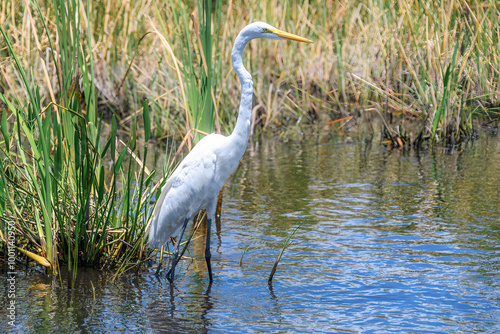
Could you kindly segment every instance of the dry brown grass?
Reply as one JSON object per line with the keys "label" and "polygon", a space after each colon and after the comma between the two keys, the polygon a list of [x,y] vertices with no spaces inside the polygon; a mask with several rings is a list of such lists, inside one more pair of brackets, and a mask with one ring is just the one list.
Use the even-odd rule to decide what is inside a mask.
{"label": "dry brown grass", "polygon": [[[235,35],[248,22],[262,20],[282,29],[313,39],[315,43],[311,45],[270,41],[253,41],[247,51],[245,63],[254,75],[255,89],[254,132],[280,133],[285,138],[300,139],[303,133],[335,132],[328,124],[331,120],[352,115],[369,119],[377,117],[376,109],[389,119],[389,133],[405,142],[416,142],[417,136],[456,139],[472,133],[472,115],[479,114],[494,118],[499,102],[499,5],[493,1],[435,1],[431,2],[403,1],[396,2],[368,1],[284,2],[273,0],[249,4],[242,1],[230,1],[223,5],[221,36],[215,51],[222,53],[223,64],[216,96],[219,131],[227,133],[232,130],[239,101],[239,84],[230,67],[230,52]],[[159,137],[183,138],[189,125],[185,117],[186,100],[179,88],[180,81],[173,59],[155,33],[140,39],[155,26],[171,46],[174,56],[181,54],[180,28],[173,25],[173,15],[180,9],[171,6],[169,1],[156,2],[143,0],[125,2],[109,1],[95,3],[89,13],[84,2],[80,3],[82,37],[90,28],[92,45],[82,42],[83,47],[89,47],[94,62],[95,80],[102,112],[116,112],[127,130],[129,115],[139,110],[144,95],[157,103],[152,106],[154,133]],[[44,104],[56,98],[60,91],[57,82],[57,66],[49,56],[48,40],[35,10],[24,1],[11,0],[0,4],[0,23],[12,38],[16,52],[29,72],[30,79],[39,84]],[[2,47],[0,69],[2,77],[1,88],[7,97],[14,96],[20,101],[24,100],[21,84],[6,49]],[[57,38],[50,2],[39,4],[53,38]],[[445,82],[445,74],[457,45],[457,58],[451,69],[454,81]],[[189,21],[193,34],[192,45],[201,64],[192,21]],[[197,13],[195,6],[188,4],[188,12]],[[404,130],[416,121],[416,130]]]}

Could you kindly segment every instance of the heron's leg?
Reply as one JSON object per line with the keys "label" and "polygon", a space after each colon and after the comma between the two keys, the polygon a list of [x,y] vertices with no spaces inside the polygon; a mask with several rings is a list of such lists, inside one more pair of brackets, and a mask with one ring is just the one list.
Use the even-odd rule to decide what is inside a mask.
{"label": "heron's leg", "polygon": [[213,281],[211,265],[211,260],[210,243],[211,223],[211,219],[207,219],[207,229],[206,242],[205,257],[209,275],[210,283]]}
{"label": "heron's leg", "polygon": [[160,251],[160,259],[158,267],[155,275],[158,276],[159,276],[160,270],[162,266],[163,252],[163,247],[165,246],[161,246]]}
{"label": "heron's leg", "polygon": [[174,274],[175,272],[175,268],[179,260],[179,247],[188,222],[190,218],[186,218],[181,230],[181,232],[179,236],[176,244],[173,251],[173,257],[172,264],[171,268],[167,274],[167,279],[171,282],[173,282]]}

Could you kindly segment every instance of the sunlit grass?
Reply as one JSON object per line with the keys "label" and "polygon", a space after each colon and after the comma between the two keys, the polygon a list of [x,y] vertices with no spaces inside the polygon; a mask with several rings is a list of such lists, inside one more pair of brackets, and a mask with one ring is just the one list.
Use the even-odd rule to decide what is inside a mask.
{"label": "sunlit grass", "polygon": [[[17,55],[11,40],[2,27],[1,30],[23,85],[23,91],[28,98],[28,102],[17,96],[0,95],[1,100],[8,107],[2,111],[2,131],[4,139],[2,150],[1,191],[5,196],[1,210],[3,230],[7,221],[15,221],[18,250],[49,269],[47,273],[57,275],[59,266],[64,263],[68,266],[74,277],[78,266],[118,266],[122,268],[133,259],[141,258],[145,248],[144,241],[145,228],[151,214],[150,199],[154,194],[154,173],[150,173],[135,152],[139,153],[137,141],[143,141],[141,156],[146,160],[151,130],[150,124],[149,107],[146,99],[142,108],[141,137],[137,137],[137,118],[132,118],[132,130],[125,143],[118,138],[116,116],[111,117],[110,133],[106,134],[96,101],[92,60],[80,46],[79,20],[68,19],[81,9],[77,2],[67,3],[56,3],[59,32],[58,44],[63,53],[54,57],[59,63],[56,79],[62,90],[51,95],[52,102],[42,99],[39,85],[29,81],[21,59]],[[40,26],[43,31],[48,25],[44,20]],[[58,10],[68,11],[68,17]],[[47,63],[42,61],[46,73]],[[87,31],[88,40],[91,34]]]}
{"label": "sunlit grass", "polygon": [[[231,132],[239,102],[238,78],[231,73],[230,58],[232,42],[241,28],[250,21],[264,20],[278,27],[314,39],[314,45],[255,40],[247,50],[245,63],[254,75],[256,104],[253,126],[256,132],[282,132],[285,138],[297,132],[315,133],[331,120],[348,116],[370,108],[377,108],[394,123],[391,128],[395,136],[401,135],[397,130],[408,126],[408,122],[417,122],[426,137],[439,141],[453,135],[458,139],[462,134],[456,129],[472,130],[472,115],[497,112],[499,71],[497,6],[495,2],[475,2],[449,1],[415,2],[356,1],[344,2],[328,1],[324,3],[266,1],[251,7],[241,2],[219,3],[204,8],[204,2],[180,2],[171,0],[162,2],[131,1],[125,4],[117,2],[99,3],[79,10],[83,17],[81,29],[89,44],[86,48],[92,58],[98,108],[99,112],[115,112],[121,125],[127,127],[131,111],[140,110],[142,97],[147,96],[152,102],[153,133],[158,137],[183,138],[189,130]],[[39,82],[41,99],[48,99],[62,91],[57,72],[58,64],[57,55],[67,50],[54,45],[56,52],[51,52],[50,40],[39,30],[35,33],[25,22],[32,16],[36,26],[41,24],[40,17],[47,15],[47,29],[55,34],[59,25],[51,16],[53,6],[48,3],[28,14],[23,1],[2,4],[3,20],[1,24],[16,41],[14,48],[32,80]],[[5,61],[2,67],[5,91],[8,96],[19,94],[19,84],[11,62]],[[165,48],[158,34],[143,35],[155,28],[170,45],[172,56]],[[414,131],[402,139],[413,142],[419,133]],[[211,16],[214,27],[212,31],[203,27]],[[445,74],[448,68],[454,79],[445,83]],[[449,69],[456,46],[458,55]],[[37,51],[36,34],[43,57]],[[445,95],[448,102],[444,110],[442,102]],[[39,65],[46,60],[46,71]],[[196,136],[196,131],[191,131],[190,137]]]}

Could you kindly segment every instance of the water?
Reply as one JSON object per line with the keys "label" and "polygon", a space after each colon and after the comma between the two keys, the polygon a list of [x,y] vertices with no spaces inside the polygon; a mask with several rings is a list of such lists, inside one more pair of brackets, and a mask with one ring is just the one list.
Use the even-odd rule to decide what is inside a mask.
{"label": "water", "polygon": [[[196,239],[188,253],[197,259],[182,261],[178,267],[175,286],[171,287],[165,279],[157,280],[152,270],[124,276],[113,283],[109,282],[110,274],[88,269],[80,270],[76,289],[68,289],[65,276],[62,285],[37,272],[19,273],[16,285],[16,332],[206,332],[229,333],[254,332],[312,332],[443,333],[500,332],[500,145],[496,139],[484,135],[481,139],[452,152],[444,150],[417,153],[386,149],[375,144],[321,145],[310,143],[287,145],[270,141],[264,145],[249,148],[241,167],[226,186],[220,235],[212,238],[214,283],[209,287],[203,256],[203,239]],[[287,235],[300,224],[280,263],[272,284],[267,283],[268,276]],[[3,293],[0,325],[4,331],[14,332],[5,322],[7,297]],[[246,248],[242,265],[237,264]]]}

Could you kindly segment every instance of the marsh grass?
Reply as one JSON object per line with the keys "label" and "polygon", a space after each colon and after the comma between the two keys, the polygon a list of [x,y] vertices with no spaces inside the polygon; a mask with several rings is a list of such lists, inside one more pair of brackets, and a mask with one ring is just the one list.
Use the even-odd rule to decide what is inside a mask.
{"label": "marsh grass", "polygon": [[[122,271],[138,266],[147,254],[143,238],[150,216],[150,202],[175,159],[167,161],[161,173],[145,165],[150,140],[180,141],[177,153],[190,147],[206,132],[230,133],[236,121],[240,93],[238,79],[231,70],[230,57],[233,39],[247,22],[264,20],[281,29],[315,40],[314,44],[253,40],[245,52],[244,63],[254,76],[255,105],[252,118],[252,130],[255,135],[276,134],[284,140],[300,140],[307,134],[317,135],[319,140],[330,140],[333,135],[348,138],[360,122],[370,123],[375,118],[383,118],[386,138],[395,146],[425,147],[442,144],[456,144],[476,133],[478,114],[493,124],[498,121],[500,71],[498,3],[494,1],[324,1],[263,1],[251,7],[240,1],[110,1],[100,2],[68,0],[32,2],[11,0],[0,3],[0,24],[3,42],[0,48],[0,129],[0,209],[3,241],[6,221],[15,221],[19,238],[17,246],[27,254],[41,256],[50,263],[50,271],[56,274],[59,263],[66,263],[74,272],[79,265],[116,266]],[[371,134],[360,133],[359,140]]]}
{"label": "marsh grass", "polygon": [[[2,131],[4,139],[2,150],[1,192],[5,195],[2,207],[2,231],[7,220],[15,222],[17,241],[23,247],[19,251],[48,268],[48,273],[57,275],[60,263],[66,264],[75,279],[77,266],[118,266],[118,272],[135,259],[141,258],[144,253],[143,235],[151,212],[149,207],[150,197],[154,195],[153,186],[154,173],[149,173],[145,165],[137,157],[137,141],[143,141],[142,157],[146,160],[150,135],[149,106],[146,99],[142,109],[142,138],[137,137],[137,119],[133,119],[132,131],[126,144],[118,140],[116,116],[111,117],[110,135],[105,136],[103,132],[102,117],[98,116],[92,58],[88,56],[85,45],[91,45],[90,31],[86,30],[86,39],[81,34],[80,27],[80,2],[56,2],[54,7],[58,33],[57,44],[49,38],[54,62],[57,66],[56,77],[57,93],[50,91],[50,102],[41,98],[39,84],[29,81],[24,68],[5,29],[0,29],[16,67],[27,101],[21,97],[0,94],[0,98],[7,108],[2,111]],[[49,35],[47,22],[40,15],[38,25],[42,31],[33,31],[39,49],[38,36]],[[32,16],[31,8],[27,8],[30,23],[35,30],[37,26]],[[41,64],[44,73],[48,73],[47,64],[42,58]],[[125,157],[129,155],[133,157],[126,165]],[[33,7],[41,14],[37,3]],[[122,191],[116,191],[119,183]],[[47,77],[47,84],[53,84]],[[111,160],[111,168],[106,168]]]}
{"label": "marsh grass", "polygon": [[[254,73],[255,91],[255,106],[252,126],[255,133],[279,133],[285,139],[301,139],[301,134],[319,134],[330,121],[352,115],[374,115],[366,109],[377,108],[390,124],[390,131],[405,142],[415,143],[421,132],[424,143],[459,141],[472,133],[475,115],[495,118],[498,113],[498,3],[490,1],[400,1],[393,3],[377,0],[313,3],[306,1],[266,1],[252,7],[239,2],[204,1],[184,2],[173,0],[153,3],[137,0],[125,3],[112,2],[93,4],[81,9],[83,18],[80,29],[90,45],[88,57],[92,58],[97,111],[109,115],[115,113],[122,128],[129,130],[131,110],[138,111],[145,96],[152,102],[152,124],[154,136],[197,141],[205,132],[218,131],[227,133],[232,130],[239,101],[239,84],[230,67],[231,43],[246,22],[258,20],[267,21],[282,29],[312,38],[315,43],[311,45],[287,42],[253,41],[245,54],[245,65]],[[2,3],[0,22],[8,34],[14,37],[16,51],[25,68],[30,69],[30,79],[39,82],[41,99],[47,99],[67,88],[58,83],[58,55],[72,49],[51,47],[50,39],[40,35],[39,41],[42,58],[38,57],[34,31],[25,24],[28,16],[24,1]],[[53,19],[53,5],[46,3],[34,16],[35,26],[47,21],[51,35],[64,35],[57,20]],[[3,87],[8,96],[18,94],[20,85],[10,61],[2,65]],[[43,59],[47,64],[46,74],[39,65]],[[445,82],[447,68],[453,75]],[[410,124],[420,124],[415,131]],[[169,44],[169,52],[162,39]],[[446,107],[442,102],[446,94]]]}
{"label": "marsh grass", "polygon": [[[218,38],[220,34],[221,4],[220,0],[214,2],[214,9],[212,14],[212,1],[204,0],[198,0],[198,20],[193,13],[189,14],[181,0],[176,5],[170,0],[171,8],[180,8],[180,14],[172,9],[172,16],[177,27],[181,27],[182,33],[178,36],[182,46],[179,51],[182,65],[183,79],[186,86],[187,96],[187,115],[186,126],[188,130],[192,128],[197,130],[194,134],[194,142],[199,141],[205,134],[214,132],[214,125],[220,123],[216,118],[215,94],[220,79],[221,53],[214,53],[212,49],[218,49]],[[159,20],[168,19],[164,14],[158,13]],[[212,15],[215,19],[212,25]]]}

